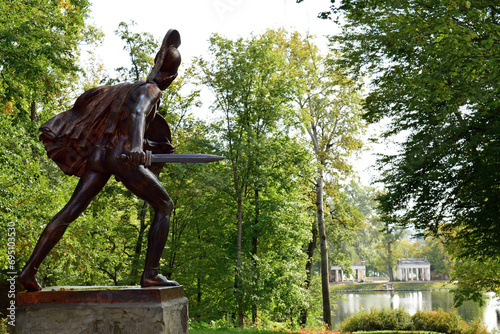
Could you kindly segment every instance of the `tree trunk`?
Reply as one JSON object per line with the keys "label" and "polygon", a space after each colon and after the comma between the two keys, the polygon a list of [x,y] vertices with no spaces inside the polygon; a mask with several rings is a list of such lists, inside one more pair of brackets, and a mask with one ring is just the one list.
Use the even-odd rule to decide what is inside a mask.
{"label": "tree trunk", "polygon": [[[254,195],[255,207],[255,211],[254,228],[252,238],[252,254],[254,269],[257,276],[256,279],[259,279],[257,263],[258,245],[259,229],[258,225],[260,212],[259,199],[259,190],[255,189]],[[252,324],[256,325],[258,310],[257,305],[253,304],[252,307]]]}
{"label": "tree trunk", "polygon": [[32,101],[30,109],[30,118],[31,122],[34,122],[36,118],[36,114],[37,104],[35,101]]}
{"label": "tree trunk", "polygon": [[393,242],[389,241],[387,246],[388,254],[388,268],[389,280],[390,282],[394,281],[394,278],[392,264],[392,246],[391,248],[392,243]]}
{"label": "tree trunk", "polygon": [[197,296],[196,301],[197,299],[197,304],[198,306],[201,305],[202,297],[201,284],[201,280],[198,276],[197,279]]}
{"label": "tree trunk", "polygon": [[[200,275],[200,273],[197,273],[197,304],[199,306],[201,305],[202,297],[202,286],[201,288],[202,282],[201,284],[202,281],[200,277],[198,275]],[[198,224],[196,224],[196,228],[198,243],[200,246],[202,243],[202,241],[200,229]]]}
{"label": "tree trunk", "polygon": [[243,301],[243,296],[241,282],[241,270],[242,262],[241,258],[242,242],[242,198],[241,194],[238,194],[237,199],[237,263],[235,284],[235,288],[237,296],[238,308],[238,326],[242,329],[244,325]]}
{"label": "tree trunk", "polygon": [[322,286],[323,308],[323,318],[326,325],[330,328],[332,324],[331,311],[331,306],[329,284],[329,272],[328,249],[326,235],[326,231],[324,219],[323,204],[323,172],[321,171],[317,179],[316,190],[317,220],[320,244],[321,260],[321,282]]}
{"label": "tree trunk", "polygon": [[[310,289],[312,278],[312,271],[314,251],[316,249],[318,234],[318,229],[316,224],[313,224],[311,234],[312,232],[312,238],[308,245],[307,251],[306,274],[305,289],[308,290]],[[305,306],[300,312],[300,316],[299,320],[302,327],[307,324],[308,310]]]}

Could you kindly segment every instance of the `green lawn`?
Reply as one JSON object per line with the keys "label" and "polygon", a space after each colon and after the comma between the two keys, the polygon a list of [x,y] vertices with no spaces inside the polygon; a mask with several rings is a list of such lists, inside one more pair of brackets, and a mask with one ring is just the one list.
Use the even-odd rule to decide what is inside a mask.
{"label": "green lawn", "polygon": [[[265,330],[243,329],[190,329],[189,332],[191,334],[288,334],[292,333],[301,334],[308,334],[319,333],[315,331],[309,332],[303,329],[298,332],[289,332],[271,331]],[[441,334],[437,332],[423,331],[403,331],[385,330],[383,331],[367,331],[365,332],[361,331],[355,332],[352,334]]]}
{"label": "green lawn", "polygon": [[[428,290],[451,289],[453,286],[453,284],[446,282],[426,282],[428,283],[420,282],[393,282],[393,290],[397,291],[400,290],[419,290],[424,291]],[[341,290],[359,291],[382,290],[386,290],[385,283],[352,283],[348,284],[335,284],[330,286],[330,290],[334,292]]]}
{"label": "green lawn", "polygon": [[385,290],[385,288],[382,283],[358,283],[354,284],[339,284],[331,285],[330,288],[331,291],[342,290],[357,290],[355,291],[361,290],[359,291],[366,290]]}
{"label": "green lawn", "polygon": [[290,334],[290,332],[271,331],[267,330],[244,329],[237,328],[225,329],[191,329],[190,327],[189,332],[191,334],[286,334]]}
{"label": "green lawn", "polygon": [[444,282],[431,282],[427,283],[419,282],[394,282],[393,285],[393,289],[396,290],[403,290],[407,289],[418,290],[433,290],[446,289],[450,289],[454,287],[454,284],[446,281]]}

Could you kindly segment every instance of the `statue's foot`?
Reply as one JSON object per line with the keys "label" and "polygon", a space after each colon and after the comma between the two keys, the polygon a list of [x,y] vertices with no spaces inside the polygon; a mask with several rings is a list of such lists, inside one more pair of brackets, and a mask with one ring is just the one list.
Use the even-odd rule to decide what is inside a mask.
{"label": "statue's foot", "polygon": [[38,282],[37,281],[34,274],[32,275],[28,274],[28,273],[24,271],[18,276],[17,280],[22,286],[25,289],[29,292],[33,292],[42,290],[42,288]]}
{"label": "statue's foot", "polygon": [[181,286],[178,282],[171,280],[166,279],[165,277],[159,274],[155,274],[157,275],[146,276],[148,275],[143,275],[140,283],[142,288],[143,287],[166,286]]}

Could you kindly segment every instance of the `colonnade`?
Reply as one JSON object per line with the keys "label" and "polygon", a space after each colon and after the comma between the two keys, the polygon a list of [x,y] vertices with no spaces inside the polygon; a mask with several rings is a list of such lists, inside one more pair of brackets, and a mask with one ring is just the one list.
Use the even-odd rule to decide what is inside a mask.
{"label": "colonnade", "polygon": [[330,281],[333,282],[354,281],[361,282],[366,280],[366,267],[363,262],[362,264],[355,264],[351,267],[353,274],[351,277],[346,277],[343,270],[340,266],[332,266],[330,269]]}
{"label": "colonnade", "polygon": [[399,259],[397,262],[397,276],[398,280],[403,281],[430,281],[431,277],[430,262],[424,259]]}
{"label": "colonnade", "polygon": [[[397,279],[401,281],[431,281],[431,275],[430,262],[424,259],[404,259],[397,259]],[[365,260],[352,265],[351,269],[353,274],[347,278],[341,266],[331,266],[330,271],[330,281],[335,282],[354,281],[361,282],[366,280],[366,269]]]}

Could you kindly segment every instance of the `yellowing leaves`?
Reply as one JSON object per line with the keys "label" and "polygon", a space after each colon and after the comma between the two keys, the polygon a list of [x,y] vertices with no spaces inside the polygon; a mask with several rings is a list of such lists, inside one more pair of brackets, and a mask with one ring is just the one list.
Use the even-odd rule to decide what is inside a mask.
{"label": "yellowing leaves", "polygon": [[60,9],[64,10],[69,12],[74,11],[75,8],[71,5],[69,1],[64,0],[60,0],[58,5]]}

